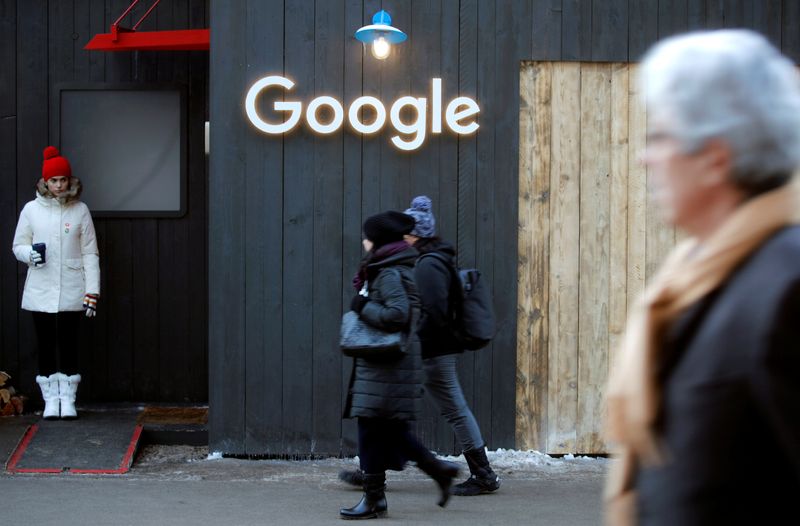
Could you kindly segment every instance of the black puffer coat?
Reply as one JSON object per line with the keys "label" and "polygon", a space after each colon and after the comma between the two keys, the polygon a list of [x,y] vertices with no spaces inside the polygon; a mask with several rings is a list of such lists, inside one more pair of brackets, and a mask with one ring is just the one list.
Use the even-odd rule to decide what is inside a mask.
{"label": "black puffer coat", "polygon": [[420,349],[415,329],[419,316],[419,301],[413,279],[413,268],[418,252],[411,247],[404,251],[367,266],[369,301],[360,314],[361,318],[372,325],[387,331],[410,330],[406,355],[399,360],[377,361],[358,358],[354,359],[344,416],[348,418],[357,417],[383,418],[403,420],[415,420],[420,411],[423,394]]}
{"label": "black puffer coat", "polygon": [[420,249],[421,255],[417,262],[414,274],[415,282],[420,293],[422,312],[418,330],[418,334],[422,348],[422,359],[443,355],[461,353],[463,349],[453,334],[450,325],[452,313],[449,298],[450,292],[453,285],[453,272],[447,264],[436,256],[421,257],[425,254],[433,252],[445,257],[451,265],[455,265],[455,250],[451,244],[443,241],[436,241]]}

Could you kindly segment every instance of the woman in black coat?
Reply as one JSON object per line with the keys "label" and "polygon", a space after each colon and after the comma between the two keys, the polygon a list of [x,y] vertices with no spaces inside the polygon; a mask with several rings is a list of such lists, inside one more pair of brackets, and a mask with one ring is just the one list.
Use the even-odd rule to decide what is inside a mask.
{"label": "woman in black coat", "polygon": [[416,420],[423,394],[422,385],[420,347],[415,331],[420,309],[419,300],[413,278],[413,268],[418,252],[402,240],[414,228],[414,219],[399,212],[389,211],[369,217],[364,224],[364,244],[367,254],[354,280],[355,295],[351,303],[351,310],[357,312],[362,320],[387,332],[404,331],[409,335],[406,354],[399,358],[376,360],[354,358],[344,417],[358,419],[358,447],[364,494],[356,507],[340,509],[340,517],[348,519],[365,519],[385,516],[388,508],[384,494],[386,469],[401,470],[407,461],[412,460],[438,483],[441,489],[440,506],[446,506],[453,478],[459,473],[457,464],[439,460],[419,442],[410,429],[409,422]]}

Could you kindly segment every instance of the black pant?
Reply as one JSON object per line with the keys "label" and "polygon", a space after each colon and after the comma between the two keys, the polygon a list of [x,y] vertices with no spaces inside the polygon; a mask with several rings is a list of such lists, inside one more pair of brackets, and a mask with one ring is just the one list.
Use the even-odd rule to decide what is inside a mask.
{"label": "black pant", "polygon": [[39,375],[48,376],[56,372],[60,372],[70,375],[77,373],[78,366],[77,362],[78,352],[77,348],[78,332],[78,326],[82,315],[81,311],[52,313],[32,312],[35,329],[37,334]]}
{"label": "black pant", "polygon": [[399,420],[379,418],[369,418],[359,417],[358,422],[358,446],[360,465],[363,472],[370,474],[377,474],[389,469],[398,471],[402,470],[407,461],[411,460],[418,463],[422,459],[432,457],[432,453],[420,443],[416,437],[412,434],[408,422]]}

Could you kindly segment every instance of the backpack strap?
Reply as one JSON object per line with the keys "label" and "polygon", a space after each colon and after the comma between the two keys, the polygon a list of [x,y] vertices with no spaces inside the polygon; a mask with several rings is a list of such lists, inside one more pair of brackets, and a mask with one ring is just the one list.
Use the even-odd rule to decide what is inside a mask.
{"label": "backpack strap", "polygon": [[454,268],[454,266],[451,262],[449,258],[439,252],[431,251],[420,255],[417,259],[417,264],[421,260],[427,257],[433,257],[441,261],[449,268]]}
{"label": "backpack strap", "polygon": [[448,317],[452,319],[453,315],[460,307],[460,303],[462,299],[461,294],[461,279],[458,270],[448,257],[436,251],[432,251],[421,255],[416,261],[417,265],[421,259],[428,257],[432,257],[442,262],[449,271],[451,281],[448,293]]}
{"label": "backpack strap", "polygon": [[452,278],[459,279],[457,270],[448,257],[436,251],[432,251],[424,254],[417,258],[416,265],[421,260],[428,257],[432,257],[442,262],[449,271],[451,275],[451,290],[453,285]]}

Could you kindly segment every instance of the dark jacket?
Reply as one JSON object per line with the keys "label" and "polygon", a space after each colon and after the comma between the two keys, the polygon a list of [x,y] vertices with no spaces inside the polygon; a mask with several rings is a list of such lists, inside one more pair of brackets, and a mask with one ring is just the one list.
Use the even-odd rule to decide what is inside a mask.
{"label": "dark jacket", "polygon": [[404,251],[367,266],[369,299],[360,314],[361,318],[372,325],[387,331],[409,330],[410,334],[407,347],[407,354],[399,360],[377,361],[358,358],[354,359],[344,417],[364,417],[415,420],[420,411],[423,393],[421,369],[420,346],[414,330],[419,317],[419,301],[413,281],[413,265],[419,252],[410,247]]}
{"label": "dark jacket", "polygon": [[[418,330],[419,337],[422,347],[422,355],[423,359],[449,354],[462,353],[463,349],[453,335],[450,325],[452,314],[451,306],[449,298],[454,276],[450,267],[438,257],[419,257],[414,272],[414,277],[420,296],[422,307],[422,313]],[[455,265],[455,249],[448,243],[441,240],[432,245],[425,247],[421,255],[426,253],[435,252],[447,258],[451,266]]]}
{"label": "dark jacket", "polygon": [[663,466],[640,469],[636,478],[640,525],[724,525],[784,524],[779,518],[796,516],[797,499],[800,494],[800,226],[782,229],[750,256],[719,290],[696,305],[674,324],[665,341],[665,361],[662,368],[664,403],[659,428],[668,457]]}

